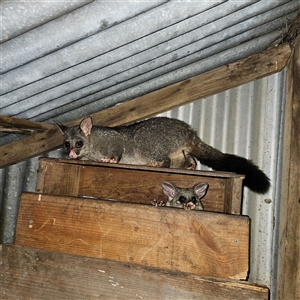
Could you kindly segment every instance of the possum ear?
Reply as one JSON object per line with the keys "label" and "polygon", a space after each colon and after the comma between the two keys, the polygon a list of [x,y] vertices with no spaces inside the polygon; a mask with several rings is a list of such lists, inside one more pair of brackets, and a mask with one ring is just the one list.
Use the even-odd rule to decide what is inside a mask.
{"label": "possum ear", "polygon": [[208,188],[208,184],[205,182],[200,183],[196,184],[193,188],[196,195],[200,198],[204,197],[204,195],[205,195]]}
{"label": "possum ear", "polygon": [[89,136],[91,134],[91,130],[93,125],[92,124],[92,119],[91,117],[87,117],[83,119],[80,124],[80,128],[83,133],[85,136]]}
{"label": "possum ear", "polygon": [[175,186],[172,184],[168,182],[163,181],[161,185],[162,185],[163,191],[168,197],[174,199],[175,195]]}
{"label": "possum ear", "polygon": [[67,126],[56,123],[56,124],[60,130],[63,135],[65,135],[65,133],[69,127],[67,127]]}

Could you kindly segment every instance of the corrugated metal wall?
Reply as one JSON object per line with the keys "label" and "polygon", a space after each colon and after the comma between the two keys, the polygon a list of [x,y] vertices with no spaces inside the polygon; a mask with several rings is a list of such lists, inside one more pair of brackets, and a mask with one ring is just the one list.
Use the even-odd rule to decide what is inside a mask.
{"label": "corrugated metal wall", "polygon": [[[285,71],[262,79],[192,103],[167,112],[161,115],[177,118],[185,121],[194,127],[205,142],[225,152],[231,153],[246,157],[254,161],[270,177],[272,186],[269,192],[265,195],[258,195],[246,189],[244,190],[243,213],[251,217],[251,247],[250,280],[256,283],[265,284],[275,291],[276,281],[277,253],[277,236],[279,220],[280,192],[282,145],[282,139],[285,85]],[[0,170],[0,177],[3,194],[1,198],[4,202],[4,230],[3,234],[4,242],[9,243],[13,241],[19,197],[22,191],[34,191],[36,182],[36,171],[38,167],[38,159],[34,158],[26,162],[17,164],[5,169]],[[61,157],[62,151],[58,150],[47,154],[51,157]]]}

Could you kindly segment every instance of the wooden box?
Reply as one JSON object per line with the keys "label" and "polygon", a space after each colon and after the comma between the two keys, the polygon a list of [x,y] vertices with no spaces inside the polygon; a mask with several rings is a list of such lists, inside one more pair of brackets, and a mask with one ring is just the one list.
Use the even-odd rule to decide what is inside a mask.
{"label": "wooden box", "polygon": [[45,250],[111,260],[159,268],[171,271],[179,271],[194,274],[214,277],[236,279],[246,279],[248,272],[249,242],[249,218],[245,216],[199,211],[186,211],[182,209],[162,207],[107,200],[95,200],[66,196],[62,196],[33,193],[22,193],[17,223],[15,242],[16,246],[30,247]]}
{"label": "wooden box", "polygon": [[220,212],[234,214],[240,214],[241,210],[242,184],[243,176],[234,173],[203,171],[196,171],[173,169],[139,166],[91,162],[85,161],[41,158],[39,162],[39,166],[36,191],[40,193],[44,193],[56,195],[66,195],[70,196],[113,199],[117,200],[143,204],[151,204],[152,200],[161,201],[167,201],[167,196],[162,192],[161,181],[168,181],[180,187],[191,187],[195,184],[201,182],[207,182],[209,185],[208,191],[202,202],[206,211]]}

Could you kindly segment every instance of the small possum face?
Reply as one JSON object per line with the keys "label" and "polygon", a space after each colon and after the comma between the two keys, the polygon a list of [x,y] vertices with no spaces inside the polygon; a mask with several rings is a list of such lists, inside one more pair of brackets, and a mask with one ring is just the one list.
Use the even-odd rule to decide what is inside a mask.
{"label": "small possum face", "polygon": [[162,182],[163,191],[169,198],[166,206],[182,208],[186,210],[193,210],[191,209],[199,210],[203,210],[204,208],[200,200],[205,195],[208,188],[208,184],[204,182],[196,184],[193,188],[180,188],[168,182]]}
{"label": "small possum face", "polygon": [[64,147],[65,149],[68,153],[70,158],[77,159],[83,157],[87,154],[88,154],[89,137],[91,133],[92,126],[92,122],[91,118],[86,118],[81,122],[79,127],[67,127],[60,125],[59,126],[65,138],[64,141]]}
{"label": "small possum face", "polygon": [[80,132],[75,128],[70,128],[65,134],[64,147],[66,151],[67,151],[70,158],[76,159],[80,158],[84,156],[85,150],[87,144],[86,137],[81,135]]}

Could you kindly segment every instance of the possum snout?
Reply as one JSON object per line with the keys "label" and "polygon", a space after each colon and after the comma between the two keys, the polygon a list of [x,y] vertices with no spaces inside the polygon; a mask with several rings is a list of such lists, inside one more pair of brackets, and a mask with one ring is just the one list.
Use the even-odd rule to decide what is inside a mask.
{"label": "possum snout", "polygon": [[69,157],[75,159],[78,157],[78,156],[74,150],[71,150],[69,154]]}

